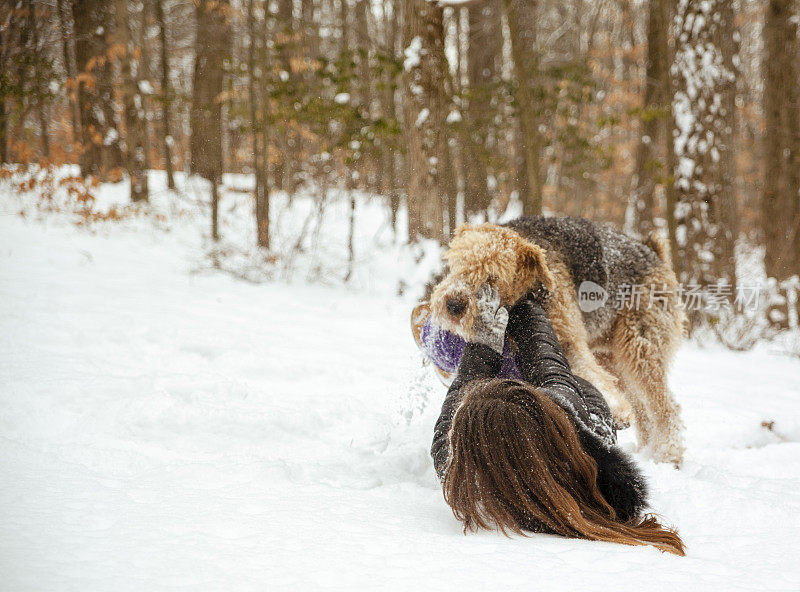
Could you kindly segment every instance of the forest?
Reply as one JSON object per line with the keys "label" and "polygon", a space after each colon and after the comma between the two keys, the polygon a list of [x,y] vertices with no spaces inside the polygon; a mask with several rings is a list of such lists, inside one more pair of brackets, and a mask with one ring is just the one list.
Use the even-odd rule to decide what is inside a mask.
{"label": "forest", "polygon": [[[480,0],[432,2],[425,0],[5,0],[0,8],[0,157],[3,179],[51,204],[54,187],[65,189],[87,216],[104,217],[89,205],[99,184],[129,182],[131,208],[146,208],[151,195],[147,171],[162,171],[171,191],[180,172],[207,181],[206,207],[210,245],[220,239],[225,191],[245,192],[252,202],[253,248],[271,265],[286,254],[275,235],[275,196],[311,195],[320,219],[331,201],[344,201],[349,209],[347,280],[351,273],[359,196],[382,208],[397,240],[412,247],[426,240],[444,244],[458,223],[539,214],[578,215],[609,222],[641,238],[655,230],[669,237],[674,267],[687,291],[701,294],[691,320],[734,348],[747,348],[760,338],[797,326],[800,261],[800,10],[793,0]],[[75,171],[54,181],[53,171]],[[231,173],[249,180],[237,187]]]}
{"label": "forest", "polygon": [[0,0],[0,590],[96,592],[322,590],[610,590],[615,592],[800,591],[800,380],[800,0]]}

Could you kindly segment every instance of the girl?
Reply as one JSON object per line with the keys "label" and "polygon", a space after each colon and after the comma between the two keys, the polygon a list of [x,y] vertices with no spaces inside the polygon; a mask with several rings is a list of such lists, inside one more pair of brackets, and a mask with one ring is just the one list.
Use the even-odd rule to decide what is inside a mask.
{"label": "girl", "polygon": [[[541,532],[634,545],[649,545],[677,555],[684,555],[684,545],[676,531],[662,526],[654,516],[641,514],[646,504],[646,484],[635,463],[617,446],[611,411],[602,396],[591,384],[573,374],[541,304],[542,292],[527,295],[508,311],[502,307],[496,290],[484,285],[479,293],[473,340],[465,344],[456,336],[428,324],[423,329],[422,346],[436,363],[442,352],[459,355],[457,373],[449,389],[436,425],[431,453],[448,504],[466,529],[497,527],[504,532]],[[517,346],[513,366],[504,367],[503,353],[506,333]]]}

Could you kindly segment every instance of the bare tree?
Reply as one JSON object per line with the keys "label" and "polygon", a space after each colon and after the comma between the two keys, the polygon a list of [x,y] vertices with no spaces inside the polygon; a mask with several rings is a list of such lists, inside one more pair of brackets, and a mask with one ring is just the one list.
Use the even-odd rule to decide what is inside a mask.
{"label": "bare tree", "polygon": [[191,125],[191,170],[211,182],[211,235],[213,240],[219,240],[218,210],[219,206],[219,186],[223,169],[221,96],[224,79],[224,62],[229,53],[230,34],[229,25],[229,2],[225,0],[200,0],[196,5],[195,14],[197,31],[193,85],[194,96],[190,115]]}
{"label": "bare tree", "polygon": [[713,204],[715,211],[713,215],[717,225],[717,232],[714,238],[715,262],[714,278],[725,280],[733,286],[736,282],[735,246],[738,238],[740,210],[735,180],[736,172],[736,151],[735,131],[737,127],[737,81],[741,73],[739,65],[739,31],[736,25],[733,0],[729,0],[720,3],[718,8],[719,22],[715,32],[714,44],[719,48],[724,70],[729,74],[720,81],[719,89],[720,101],[719,115],[715,132],[719,137],[719,146],[720,190],[719,197]]}
{"label": "bare tree", "polygon": [[488,162],[492,150],[491,143],[493,112],[491,102],[495,87],[499,82],[498,66],[502,55],[502,33],[500,4],[495,0],[486,0],[468,7],[468,21],[467,76],[469,85],[467,93],[468,101],[465,130],[466,139],[464,149],[465,211],[467,215],[486,210],[491,202],[487,181],[489,171]]}
{"label": "bare tree", "polygon": [[403,80],[403,108],[407,153],[407,202],[409,222],[409,238],[412,242],[422,237],[444,241],[444,181],[443,168],[446,164],[445,153],[446,147],[444,134],[446,97],[445,90],[446,65],[444,51],[443,8],[425,0],[406,0],[403,4],[403,26],[405,53]]}
{"label": "bare tree", "polygon": [[247,24],[249,37],[248,56],[248,94],[250,106],[250,119],[253,153],[255,212],[257,243],[259,247],[269,248],[270,244],[269,227],[269,189],[267,185],[267,179],[265,163],[262,159],[262,150],[266,151],[266,146],[261,146],[262,135],[259,125],[266,125],[266,121],[260,124],[258,115],[259,109],[259,103],[257,95],[256,63],[257,45],[256,22],[254,0],[248,0],[247,11]]}
{"label": "bare tree", "polygon": [[[397,167],[397,158],[395,152],[389,144],[388,139],[384,139],[381,168],[383,184],[382,189],[389,197],[390,216],[392,228],[397,232],[397,217],[400,205],[400,197],[397,185],[398,174]],[[387,0],[382,3],[383,29],[384,41],[388,58],[396,59],[397,38],[397,28],[400,22],[398,16],[399,2]],[[382,82],[384,86],[381,97],[381,109],[383,118],[387,121],[393,121],[397,119],[397,108],[395,100],[396,76],[394,70],[388,66],[385,70]]]}
{"label": "bare tree", "polygon": [[9,3],[0,5],[0,165],[9,162],[9,131],[11,115],[10,102],[19,92],[19,83],[14,79],[13,70],[14,58],[19,49],[19,39],[21,27],[19,25],[20,14],[15,5]]}
{"label": "bare tree", "polygon": [[766,250],[765,261],[767,275],[783,280],[800,273],[800,192],[800,53],[798,49],[798,15],[792,13],[792,0],[769,0],[764,26],[765,48],[763,69],[764,73],[765,138],[764,147],[765,154],[764,187],[761,202],[761,222]]}
{"label": "bare tree", "polygon": [[44,61],[42,57],[46,50],[42,45],[40,37],[40,27],[49,21],[49,8],[43,7],[38,10],[32,0],[25,0],[28,16],[32,20],[31,31],[31,50],[34,56],[34,63],[33,80],[36,99],[36,110],[39,123],[42,146],[42,153],[45,158],[50,158],[50,141],[46,111],[45,98],[48,93],[42,75],[42,65]]}
{"label": "bare tree", "polygon": [[72,0],[58,0],[57,7],[59,30],[61,36],[64,68],[67,77],[72,84],[67,86],[68,98],[70,106],[73,134],[73,142],[77,144],[82,136],[81,129],[81,115],[77,100],[77,92],[74,86],[77,82],[77,71],[76,67],[74,37],[72,27],[72,14],[70,4]]}
{"label": "bare tree", "polygon": [[162,142],[168,189],[175,189],[174,170],[172,148],[174,141],[172,134],[171,118],[172,88],[170,80],[170,69],[167,25],[164,10],[164,0],[155,0],[155,18],[159,28],[160,72],[160,76],[162,115]]}
{"label": "bare tree", "polygon": [[116,25],[114,38],[120,65],[122,99],[126,133],[125,141],[127,170],[130,178],[130,198],[132,202],[147,201],[149,197],[148,181],[145,160],[147,131],[145,124],[143,97],[133,73],[134,68],[139,67],[137,53],[131,35],[128,11],[128,3],[124,0],[115,0],[115,15]]}
{"label": "bare tree", "polygon": [[75,40],[76,68],[78,80],[78,102],[81,115],[82,141],[80,163],[82,175],[97,175],[104,177],[107,172],[122,165],[122,155],[119,130],[116,124],[116,116],[113,104],[113,89],[111,77],[111,65],[108,52],[112,23],[110,5],[103,0],[74,0],[72,6]]}
{"label": "bare tree", "polygon": [[[536,25],[530,17],[535,6],[533,2],[525,2],[525,6],[521,7],[522,0],[503,0],[507,19],[515,79],[514,95],[521,134],[520,138],[524,157],[525,183],[520,185],[524,189],[521,194],[524,215],[536,215],[542,213],[543,199],[543,186],[540,167],[542,140],[538,125],[535,106],[530,86],[538,69],[532,29]],[[523,20],[522,15],[523,9],[529,18]]]}
{"label": "bare tree", "polygon": [[673,73],[677,80],[673,105],[676,128],[674,147],[677,158],[676,185],[678,200],[676,211],[678,254],[684,281],[691,282],[713,283],[722,278],[734,280],[733,260],[719,251],[717,238],[720,232],[721,210],[734,206],[729,202],[734,199],[729,180],[725,178],[727,155],[734,126],[732,113],[727,111],[723,97],[734,88],[734,73],[727,68],[733,57],[724,55],[725,46],[719,44],[719,39],[733,33],[729,30],[720,32],[720,27],[732,27],[732,22],[719,18],[721,5],[731,0],[679,0],[675,21],[676,49]]}
{"label": "bare tree", "polygon": [[672,130],[670,114],[670,106],[672,98],[669,72],[670,60],[668,41],[672,0],[650,0],[649,5],[647,44],[647,61],[643,105],[640,116],[640,139],[637,147],[633,191],[630,204],[631,210],[628,215],[631,228],[644,237],[654,228],[653,220],[658,210],[656,206],[656,185],[661,184],[666,185],[672,182],[673,171],[667,168],[666,156],[672,149]]}

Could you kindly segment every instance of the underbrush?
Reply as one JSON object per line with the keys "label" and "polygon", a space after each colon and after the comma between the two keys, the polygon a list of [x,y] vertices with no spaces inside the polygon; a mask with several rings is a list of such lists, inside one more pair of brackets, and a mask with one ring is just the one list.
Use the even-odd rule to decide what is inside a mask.
{"label": "underbrush", "polygon": [[[111,235],[123,232],[156,234],[169,232],[178,238],[187,252],[190,272],[222,272],[251,283],[279,282],[292,283],[298,281],[405,299],[411,304],[423,294],[424,286],[441,266],[441,247],[432,240],[410,245],[405,238],[405,211],[401,209],[396,228],[392,227],[385,197],[359,193],[353,194],[336,188],[308,188],[294,196],[281,192],[271,194],[270,249],[256,246],[251,177],[247,175],[224,175],[220,206],[220,241],[210,240],[210,187],[207,181],[178,173],[178,189],[170,192],[160,171],[150,171],[151,201],[133,204],[128,200],[128,182],[100,183],[95,179],[83,179],[75,166],[41,166],[33,164],[0,167],[0,197],[4,209],[27,219],[68,224],[89,232],[102,232]],[[732,301],[720,307],[704,307],[694,318],[690,337],[699,344],[717,342],[734,351],[747,351],[761,343],[777,344],[779,351],[800,357],[800,330],[798,326],[798,278],[779,283],[765,275],[762,248],[742,242],[737,249],[737,285],[756,289],[755,299],[744,304]]]}
{"label": "underbrush", "polygon": [[358,192],[352,193],[333,187],[306,187],[294,195],[274,191],[270,197],[270,247],[257,247],[251,175],[224,174],[219,208],[220,240],[212,241],[210,235],[210,185],[205,179],[176,173],[177,190],[167,190],[165,177],[161,171],[149,171],[150,201],[130,204],[128,182],[104,183],[81,178],[75,166],[16,165],[0,168],[0,205],[6,212],[50,224],[68,224],[89,232],[113,235],[122,232],[156,234],[168,232],[182,243],[188,255],[190,270],[195,273],[221,271],[250,283],[281,282],[304,282],[388,296],[415,298],[421,295],[425,284],[440,265],[441,248],[434,240],[409,245],[405,239],[405,210],[400,210],[396,229],[392,226],[386,197]]}
{"label": "underbrush", "polygon": [[92,229],[106,222],[119,222],[136,218],[151,218],[157,222],[165,222],[164,216],[138,204],[125,204],[117,203],[106,206],[99,202],[98,195],[101,185],[97,178],[80,176],[75,166],[41,166],[37,164],[26,165],[9,165],[0,167],[0,184],[6,185],[11,195],[16,197],[17,213],[23,217],[43,218],[58,215],[77,226]]}

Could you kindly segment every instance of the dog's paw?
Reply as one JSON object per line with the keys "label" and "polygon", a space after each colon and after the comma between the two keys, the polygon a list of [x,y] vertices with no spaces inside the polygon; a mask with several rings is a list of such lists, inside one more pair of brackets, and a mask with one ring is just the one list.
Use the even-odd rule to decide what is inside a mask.
{"label": "dog's paw", "polygon": [[616,401],[612,399],[609,402],[609,406],[611,410],[615,427],[618,431],[630,427],[633,420],[632,408],[626,400]]}
{"label": "dog's paw", "polygon": [[679,468],[682,465],[685,448],[681,442],[668,442],[660,445],[654,445],[652,448],[652,458],[657,462],[672,464],[675,468]]}
{"label": "dog's paw", "polygon": [[616,416],[618,415],[613,415],[613,422],[615,430],[619,431],[627,429],[631,426],[631,422],[629,418],[622,417]]}

